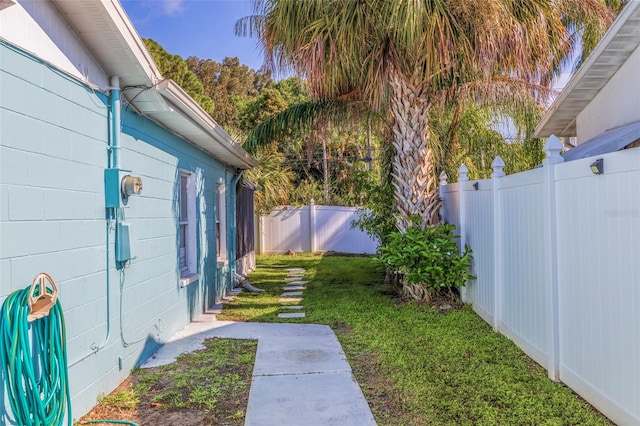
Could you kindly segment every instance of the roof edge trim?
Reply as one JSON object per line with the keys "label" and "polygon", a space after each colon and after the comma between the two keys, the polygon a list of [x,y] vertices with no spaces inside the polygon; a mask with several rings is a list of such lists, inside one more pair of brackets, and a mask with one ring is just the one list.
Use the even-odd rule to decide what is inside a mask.
{"label": "roof edge trim", "polygon": [[[630,1],[623,9],[617,17],[582,65],[571,77],[567,84],[546,112],[536,127],[533,133],[534,137],[549,137],[544,128],[569,95],[574,89],[604,51],[605,51],[609,44],[630,17],[640,5],[639,1]],[[563,137],[568,135],[559,135]]]}

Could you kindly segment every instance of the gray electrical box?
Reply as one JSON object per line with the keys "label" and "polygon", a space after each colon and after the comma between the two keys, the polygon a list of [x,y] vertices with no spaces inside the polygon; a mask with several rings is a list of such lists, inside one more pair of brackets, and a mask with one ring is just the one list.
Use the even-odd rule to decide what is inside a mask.
{"label": "gray electrical box", "polygon": [[133,258],[132,253],[132,229],[130,224],[126,222],[118,222],[116,229],[115,254],[115,258],[116,262],[127,262]]}

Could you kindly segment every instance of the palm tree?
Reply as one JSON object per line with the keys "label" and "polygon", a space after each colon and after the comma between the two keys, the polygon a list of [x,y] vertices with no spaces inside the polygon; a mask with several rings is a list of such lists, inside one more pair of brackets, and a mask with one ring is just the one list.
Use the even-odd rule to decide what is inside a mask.
{"label": "palm tree", "polygon": [[403,232],[417,217],[421,226],[438,223],[438,204],[432,147],[429,141],[429,110],[453,98],[465,97],[497,106],[527,104],[533,99],[540,101],[548,94],[548,83],[576,42],[572,34],[585,23],[602,22],[609,23],[612,17],[606,6],[597,0],[259,0],[254,0],[256,15],[238,21],[237,33],[258,35],[269,65],[280,70],[293,70],[307,79],[312,97],[319,100],[330,99],[362,102],[374,111],[390,115],[395,153],[392,162],[398,228]]}

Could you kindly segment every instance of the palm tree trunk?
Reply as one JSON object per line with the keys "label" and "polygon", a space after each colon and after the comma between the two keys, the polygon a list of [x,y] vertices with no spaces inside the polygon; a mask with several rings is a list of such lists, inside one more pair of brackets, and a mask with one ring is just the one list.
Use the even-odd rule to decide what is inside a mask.
{"label": "palm tree trunk", "polygon": [[392,113],[394,117],[393,136],[394,156],[392,160],[393,174],[393,184],[395,188],[395,199],[398,216],[396,222],[398,228],[402,233],[413,223],[411,217],[419,218],[418,224],[422,227],[439,223],[438,212],[439,202],[434,169],[433,154],[428,143],[429,132],[428,121],[428,113],[430,106],[426,98],[426,88],[422,85],[417,87],[411,84],[402,76],[395,74],[391,80],[392,95],[391,104]]}

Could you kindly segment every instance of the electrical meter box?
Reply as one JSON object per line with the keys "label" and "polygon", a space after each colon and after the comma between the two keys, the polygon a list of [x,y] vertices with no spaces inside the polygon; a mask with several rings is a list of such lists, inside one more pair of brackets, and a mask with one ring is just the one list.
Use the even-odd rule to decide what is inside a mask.
{"label": "electrical meter box", "polygon": [[105,177],[105,207],[110,208],[118,208],[124,206],[121,193],[121,181],[130,171],[114,168],[105,169],[104,179]]}
{"label": "electrical meter box", "polygon": [[124,222],[118,222],[116,229],[115,254],[115,258],[116,262],[126,262],[133,259],[133,250],[132,246],[133,240],[133,233],[131,224]]}
{"label": "electrical meter box", "polygon": [[129,196],[141,194],[143,185],[141,177],[132,176],[128,173],[131,171],[115,168],[105,169],[105,208],[119,208],[124,206],[127,204]]}

